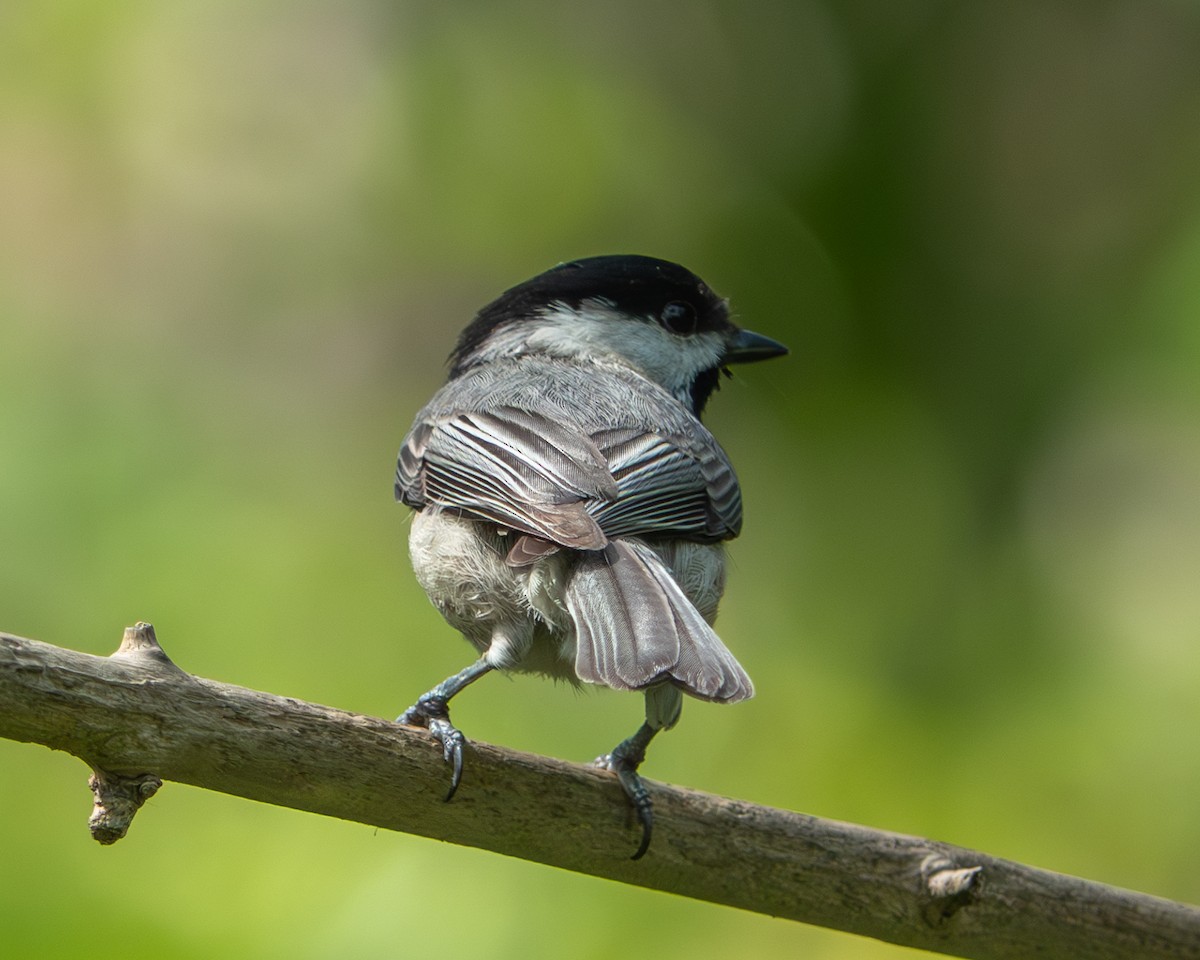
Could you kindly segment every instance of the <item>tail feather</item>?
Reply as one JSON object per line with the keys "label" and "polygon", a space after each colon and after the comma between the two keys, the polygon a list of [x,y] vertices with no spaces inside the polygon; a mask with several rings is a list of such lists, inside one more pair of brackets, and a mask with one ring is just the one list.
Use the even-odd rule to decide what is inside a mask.
{"label": "tail feather", "polygon": [[646,545],[636,541],[616,540],[604,551],[582,557],[566,586],[566,603],[576,629],[576,672],[581,680],[621,689],[641,689],[667,679],[697,698],[731,703],[753,696],[753,686],[746,673],[684,593],[660,557]]}

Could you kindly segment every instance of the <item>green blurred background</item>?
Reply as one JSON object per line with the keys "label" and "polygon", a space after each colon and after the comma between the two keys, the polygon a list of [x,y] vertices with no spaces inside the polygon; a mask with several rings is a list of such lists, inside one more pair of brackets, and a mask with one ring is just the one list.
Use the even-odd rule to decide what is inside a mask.
{"label": "green blurred background", "polygon": [[[176,663],[200,675],[387,717],[470,658],[413,582],[406,558],[407,511],[391,502],[393,456],[415,410],[443,379],[442,360],[472,312],[505,288],[566,258],[638,251],[684,262],[730,298],[743,324],[791,344],[791,358],[740,372],[712,402],[708,421],[740,469],[748,512],[719,629],[758,683],[758,698],[731,709],[694,703],[650,754],[648,776],[782,807],[936,838],[1179,900],[1200,900],[1200,120],[1200,11],[1193,2],[752,2],[462,3],[5,1],[0,26],[0,629],[105,655],[126,624],[151,619]],[[330,958],[334,957],[718,957],[899,958],[910,951],[168,783],[115,848],[88,840],[84,766],[43,748],[0,741],[0,936],[6,956]],[[456,702],[456,720],[474,738],[587,761],[636,727],[638,699],[493,677]]]}

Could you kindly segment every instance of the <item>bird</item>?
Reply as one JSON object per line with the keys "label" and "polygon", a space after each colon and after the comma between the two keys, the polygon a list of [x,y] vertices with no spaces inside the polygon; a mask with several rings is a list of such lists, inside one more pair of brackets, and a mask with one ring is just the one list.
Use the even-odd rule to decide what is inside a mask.
{"label": "bird", "polygon": [[724,542],[739,535],[744,514],[739,483],[728,456],[700,418],[729,366],[786,355],[785,345],[733,323],[727,301],[680,264],[643,255],[619,254],[572,259],[512,287],[479,311],[461,333],[449,358],[449,379],[417,415],[398,452],[395,498],[413,509],[408,549],[416,578],[444,619],[474,646],[478,659],[424,694],[396,722],[425,729],[436,739],[451,770],[448,801],[462,782],[465,736],[450,722],[449,700],[491,671],[538,674],[570,682],[644,693],[645,715],[640,728],[594,762],[616,775],[643,829],[633,860],[647,854],[654,825],[653,801],[638,772],[652,738],[677,724],[685,694],[703,701],[734,704],[754,695],[748,674],[711,628],[726,581]]}

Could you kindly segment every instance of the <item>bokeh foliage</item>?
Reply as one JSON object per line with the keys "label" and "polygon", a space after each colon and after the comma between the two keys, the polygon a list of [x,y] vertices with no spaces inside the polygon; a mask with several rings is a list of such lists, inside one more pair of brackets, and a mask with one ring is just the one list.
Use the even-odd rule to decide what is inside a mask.
{"label": "bokeh foliage", "polygon": [[[1172,898],[1200,901],[1200,642],[1200,10],[1184,0],[942,2],[456,3],[7,0],[0,20],[0,629],[102,654],[115,649],[123,624],[149,618],[178,664],[201,675],[387,716],[469,657],[410,580],[404,510],[391,503],[392,457],[414,411],[442,379],[441,361],[470,313],[505,287],[568,257],[640,251],[684,262],[727,294],[745,325],[789,342],[791,358],[740,372],[713,402],[708,420],[740,468],[748,512],[719,629],[758,682],[759,698],[733,709],[691,704],[679,728],[654,745],[647,775],[780,806],[934,837]],[[86,838],[85,770],[72,758],[0,741],[0,948],[7,955],[307,958],[454,954],[463,957],[902,957],[898,949],[168,784],[118,846],[100,850]],[[477,738],[580,760],[602,753],[638,723],[636,699],[493,678],[464,695],[455,718]]]}

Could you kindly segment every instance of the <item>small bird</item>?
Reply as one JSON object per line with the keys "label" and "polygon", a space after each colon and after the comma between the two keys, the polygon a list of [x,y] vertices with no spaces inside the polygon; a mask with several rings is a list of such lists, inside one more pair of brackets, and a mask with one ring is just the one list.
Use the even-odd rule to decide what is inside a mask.
{"label": "small bird", "polygon": [[754,691],[748,675],[711,628],[725,584],[724,542],[738,535],[743,520],[740,487],[729,458],[699,417],[728,365],[769,359],[788,353],[782,344],[734,325],[726,303],[695,275],[678,264],[644,256],[611,254],[566,262],[508,290],[477,313],[452,350],[448,381],[421,411],[399,449],[395,497],[414,509],[409,550],[416,577],[437,609],[479,652],[477,661],[424,694],[396,722],[429,729],[452,767],[449,801],[462,780],[464,735],[450,723],[448,701],[492,669],[534,674],[644,693],[645,722],[595,764],[615,772],[641,823],[642,835],[634,860],[649,849],[653,824],[652,800],[637,771],[652,738],[678,721],[684,695],[726,704],[750,698]]}

